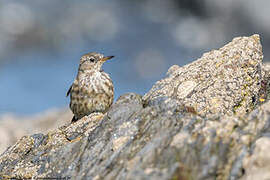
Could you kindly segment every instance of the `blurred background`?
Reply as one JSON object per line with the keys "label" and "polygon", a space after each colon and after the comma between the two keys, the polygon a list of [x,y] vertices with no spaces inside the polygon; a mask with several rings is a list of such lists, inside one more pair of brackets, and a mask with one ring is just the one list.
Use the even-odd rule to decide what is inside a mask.
{"label": "blurred background", "polygon": [[0,114],[12,113],[22,116],[40,113],[52,108],[59,108],[68,107],[69,99],[65,96],[76,75],[80,56],[85,53],[94,51],[116,56],[113,60],[107,62],[103,67],[110,75],[113,80],[115,88],[115,98],[118,98],[122,93],[135,92],[143,95],[151,88],[154,82],[164,77],[169,67],[174,64],[183,65],[189,63],[198,58],[205,52],[213,48],[217,49],[230,41],[237,36],[248,36],[256,33],[260,34],[264,50],[264,62],[269,57],[270,30],[269,12],[270,1],[264,0],[227,0],[223,1],[207,0],[117,0],[112,1],[100,0],[84,0],[76,1],[68,0],[56,1],[48,0],[44,1],[38,0],[0,0]]}

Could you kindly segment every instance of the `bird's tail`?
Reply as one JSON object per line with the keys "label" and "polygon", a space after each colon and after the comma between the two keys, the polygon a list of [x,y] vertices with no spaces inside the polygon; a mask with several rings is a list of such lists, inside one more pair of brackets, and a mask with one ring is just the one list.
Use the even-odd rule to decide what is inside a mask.
{"label": "bird's tail", "polygon": [[73,123],[77,121],[78,121],[78,117],[77,119],[74,115],[71,121],[71,123]]}

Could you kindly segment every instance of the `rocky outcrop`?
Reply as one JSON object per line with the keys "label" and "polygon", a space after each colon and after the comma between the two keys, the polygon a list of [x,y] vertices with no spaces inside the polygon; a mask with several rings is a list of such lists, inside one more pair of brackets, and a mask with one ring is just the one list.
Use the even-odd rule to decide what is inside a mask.
{"label": "rocky outcrop", "polygon": [[218,50],[213,50],[205,54],[200,58],[192,63],[182,67],[178,67],[177,65],[171,67],[168,72],[168,77],[157,82],[154,86],[151,91],[147,93],[144,97],[145,100],[154,101],[156,98],[166,96],[176,99],[182,104],[192,107],[200,116],[206,116],[216,114],[219,116],[227,114],[230,115],[237,113],[243,114],[253,109],[260,96],[259,92],[262,78],[261,68],[262,64],[262,48],[260,42],[259,36],[255,35],[249,38],[236,38],[230,43]]}
{"label": "rocky outcrop", "polygon": [[206,53],[198,60],[188,65],[182,67],[174,66],[169,69],[167,77],[157,82],[149,92],[142,97],[134,93],[122,95],[112,106],[106,114],[94,113],[73,124],[67,124],[46,134],[37,134],[22,137],[16,144],[8,148],[0,157],[0,175],[5,178],[49,178],[98,179],[255,179],[270,179],[268,151],[270,142],[270,104],[268,100],[269,84],[269,65],[262,64],[263,56],[259,36],[254,34],[253,36],[236,38],[230,43],[220,49]]}

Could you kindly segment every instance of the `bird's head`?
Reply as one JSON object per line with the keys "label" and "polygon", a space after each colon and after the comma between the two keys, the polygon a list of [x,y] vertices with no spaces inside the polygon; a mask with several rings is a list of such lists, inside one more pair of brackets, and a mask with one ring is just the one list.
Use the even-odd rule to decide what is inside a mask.
{"label": "bird's head", "polygon": [[88,53],[82,56],[80,59],[79,71],[95,70],[99,71],[103,70],[101,69],[103,64],[103,63],[110,59],[114,57],[115,56],[108,56],[106,57],[102,54],[101,54],[94,52],[90,52],[92,53]]}

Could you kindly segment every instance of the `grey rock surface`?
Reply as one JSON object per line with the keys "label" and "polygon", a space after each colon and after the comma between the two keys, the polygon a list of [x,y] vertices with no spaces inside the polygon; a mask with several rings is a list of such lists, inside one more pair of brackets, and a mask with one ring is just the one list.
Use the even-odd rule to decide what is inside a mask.
{"label": "grey rock surface", "polygon": [[261,63],[263,56],[259,36],[254,34],[253,36],[236,38],[230,43],[218,50],[214,50],[203,55],[203,57],[192,63],[183,67],[174,66],[169,69],[167,77],[157,82],[149,92],[142,97],[134,93],[124,94],[115,102],[106,114],[94,113],[73,124],[67,124],[46,134],[37,134],[22,137],[16,144],[8,148],[0,157],[0,175],[4,178],[50,178],[95,179],[222,179],[269,179],[269,158],[266,152],[270,143],[270,104],[268,100],[269,84],[269,65]]}

